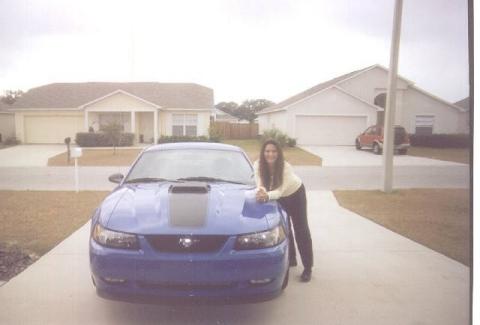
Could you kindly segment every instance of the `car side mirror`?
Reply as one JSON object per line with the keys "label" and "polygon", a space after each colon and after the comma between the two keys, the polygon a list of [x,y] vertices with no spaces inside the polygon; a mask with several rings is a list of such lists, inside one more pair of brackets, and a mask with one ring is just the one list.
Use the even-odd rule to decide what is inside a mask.
{"label": "car side mirror", "polygon": [[120,173],[115,173],[117,174],[110,175],[108,179],[109,179],[110,182],[119,184],[123,179],[124,177],[124,175]]}

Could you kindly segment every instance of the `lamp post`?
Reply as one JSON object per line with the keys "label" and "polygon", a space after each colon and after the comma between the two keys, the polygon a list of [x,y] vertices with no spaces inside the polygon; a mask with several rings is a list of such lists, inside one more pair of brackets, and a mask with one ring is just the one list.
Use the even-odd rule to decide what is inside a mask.
{"label": "lamp post", "polygon": [[393,186],[393,178],[394,128],[396,101],[396,92],[398,64],[399,48],[402,10],[403,0],[396,0],[395,3],[393,28],[391,45],[390,62],[388,81],[387,100],[385,112],[384,125],[383,160],[383,191],[386,193],[391,193]]}

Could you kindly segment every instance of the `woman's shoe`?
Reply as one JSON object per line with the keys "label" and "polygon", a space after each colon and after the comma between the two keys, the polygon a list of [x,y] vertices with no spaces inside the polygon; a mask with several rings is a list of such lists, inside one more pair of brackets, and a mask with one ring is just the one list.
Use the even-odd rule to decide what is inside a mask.
{"label": "woman's shoe", "polygon": [[309,282],[311,280],[311,276],[312,272],[311,268],[305,268],[301,276],[301,281],[304,282]]}

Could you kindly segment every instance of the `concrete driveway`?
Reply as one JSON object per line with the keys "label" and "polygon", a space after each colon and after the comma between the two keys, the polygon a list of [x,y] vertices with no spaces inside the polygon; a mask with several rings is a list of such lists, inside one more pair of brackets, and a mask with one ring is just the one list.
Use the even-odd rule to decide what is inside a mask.
{"label": "concrete driveway", "polygon": [[54,145],[19,145],[2,149],[0,151],[0,167],[22,167],[43,166],[47,166],[48,160],[51,157],[66,151],[66,146],[64,145],[52,144]]}
{"label": "concrete driveway", "polygon": [[315,265],[312,282],[305,284],[298,281],[302,267],[291,268],[289,288],[280,296],[270,301],[235,305],[200,305],[196,304],[168,305],[135,304],[102,299],[96,295],[89,274],[88,244],[89,224],[84,226],[19,275],[0,287],[0,324],[346,324],[430,324],[434,325],[451,324],[469,324],[469,268],[338,206],[333,194],[328,191],[309,191],[308,195],[309,207],[309,221],[313,237]]}
{"label": "concrete driveway", "polygon": [[[354,146],[301,146],[301,148],[322,158],[322,166],[333,166],[337,167],[342,166],[381,166],[383,162],[382,159],[382,155],[374,155],[371,150],[366,149],[356,150]],[[465,164],[431,159],[406,155],[394,155],[394,166],[465,166]]]}

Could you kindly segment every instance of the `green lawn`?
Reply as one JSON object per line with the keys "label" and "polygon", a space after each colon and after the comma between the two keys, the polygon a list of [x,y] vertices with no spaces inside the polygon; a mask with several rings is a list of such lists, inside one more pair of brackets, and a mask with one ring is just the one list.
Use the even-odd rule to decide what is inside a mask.
{"label": "green lawn", "polygon": [[408,149],[408,155],[448,161],[463,163],[468,164],[470,161],[470,150],[467,148],[439,148],[419,147],[413,146]]}

